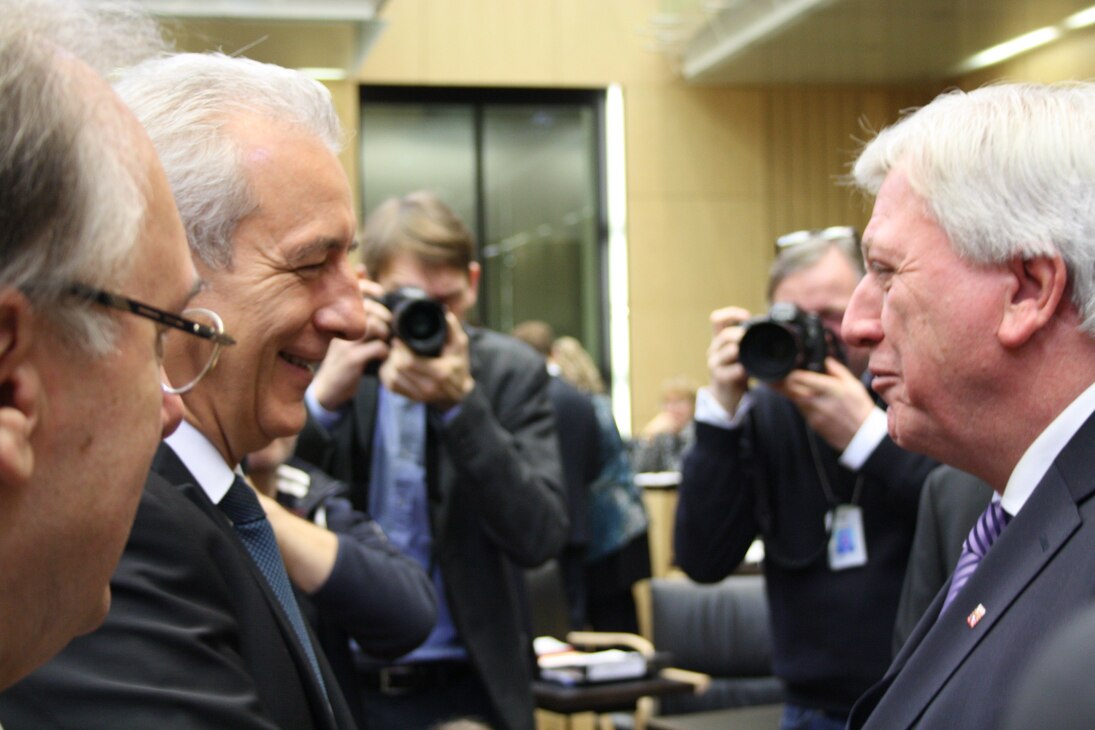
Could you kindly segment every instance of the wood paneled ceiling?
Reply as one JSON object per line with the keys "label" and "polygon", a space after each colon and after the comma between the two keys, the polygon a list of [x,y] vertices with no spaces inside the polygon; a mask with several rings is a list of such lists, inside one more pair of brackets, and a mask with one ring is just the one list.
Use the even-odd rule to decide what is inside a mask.
{"label": "wood paneled ceiling", "polygon": [[1045,37],[1076,32],[1064,21],[1092,5],[1092,0],[664,0],[646,30],[653,43],[675,59],[685,80],[699,84],[773,84],[796,83],[859,84],[932,82],[952,79],[968,70],[964,64],[976,53],[1042,28]]}

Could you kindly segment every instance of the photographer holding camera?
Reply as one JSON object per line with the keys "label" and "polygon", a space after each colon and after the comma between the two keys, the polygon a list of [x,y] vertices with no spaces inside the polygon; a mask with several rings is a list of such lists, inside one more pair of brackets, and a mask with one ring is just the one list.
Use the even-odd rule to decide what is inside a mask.
{"label": "photographer holding camera", "polygon": [[[773,669],[786,685],[782,730],[843,728],[852,704],[888,668],[895,615],[914,529],[920,488],[934,461],[899,449],[886,434],[886,416],[860,378],[867,362],[862,349],[847,347],[839,337],[844,310],[863,272],[856,232],[851,228],[835,227],[817,231],[802,231],[779,238],[780,252],[770,272],[768,294],[773,306],[769,316],[755,319],[744,309],[729,306],[711,315],[715,333],[707,357],[712,383],[697,394],[695,446],[684,457],[675,531],[675,553],[678,564],[693,580],[717,582],[736,569],[755,537],[764,539],[766,579],[773,644]],[[750,390],[750,377],[762,382]]]}
{"label": "photographer holding camera", "polygon": [[361,341],[334,343],[307,396],[311,416],[298,442],[296,454],[350,485],[350,500],[382,525],[390,540],[429,571],[438,597],[438,623],[423,645],[393,665],[356,651],[353,674],[342,682],[359,690],[347,696],[366,728],[424,728],[458,717],[475,717],[501,729],[533,730],[531,646],[520,603],[524,588],[519,568],[538,566],[562,550],[569,528],[546,368],[536,352],[510,337],[467,325],[464,319],[475,303],[480,271],[472,235],[454,212],[432,194],[420,192],[382,202],[366,221],[363,239],[364,266],[375,281],[361,280],[368,330]]}

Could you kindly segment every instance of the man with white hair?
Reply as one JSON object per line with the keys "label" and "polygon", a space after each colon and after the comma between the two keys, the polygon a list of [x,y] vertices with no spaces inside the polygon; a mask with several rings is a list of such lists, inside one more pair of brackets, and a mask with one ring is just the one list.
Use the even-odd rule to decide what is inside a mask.
{"label": "man with white hair", "polygon": [[1095,85],[1002,85],[945,94],[886,130],[866,146],[853,169],[858,185],[877,197],[862,243],[868,270],[847,308],[843,330],[850,343],[869,348],[873,388],[888,402],[888,431],[901,446],[928,454],[985,480],[997,494],[970,534],[950,581],[938,594],[882,681],[863,696],[853,711],[849,727],[887,728],[928,727],[986,728],[1003,726],[1005,703],[1045,636],[1095,597],[1095,274],[1095,148]]}
{"label": "man with white hair", "polygon": [[74,636],[97,628],[112,601],[109,580],[123,548],[157,443],[178,424],[182,406],[175,388],[163,383],[159,354],[168,330],[185,339],[190,335],[170,329],[186,322],[179,316],[196,290],[198,281],[164,174],[145,132],[99,75],[79,55],[102,70],[108,66],[89,46],[69,45],[77,28],[101,40],[155,38],[146,22],[111,22],[72,3],[0,1],[0,244],[0,689],[7,687],[64,647]]}
{"label": "man with white hair", "polygon": [[[355,725],[328,664],[299,610],[274,534],[254,492],[238,471],[243,457],[279,437],[295,434],[305,422],[304,394],[332,339],[363,336],[365,312],[350,258],[355,226],[348,181],[336,157],[341,132],[326,89],[296,71],[218,54],[183,54],[145,62],[125,72],[116,87],[149,133],[162,160],[189,239],[195,265],[207,283],[193,303],[220,316],[206,315],[215,326],[230,328],[239,344],[221,351],[218,366],[183,397],[183,424],[160,448],[152,469],[166,480],[145,490],[131,536],[114,581],[115,605],[101,630],[72,644],[59,657],[0,698],[0,721],[12,727],[152,728],[167,722],[186,728],[351,728]],[[164,364],[169,376],[184,383],[206,372],[217,357],[216,348],[181,347],[167,350]],[[317,546],[316,561],[332,567],[337,541]]]}

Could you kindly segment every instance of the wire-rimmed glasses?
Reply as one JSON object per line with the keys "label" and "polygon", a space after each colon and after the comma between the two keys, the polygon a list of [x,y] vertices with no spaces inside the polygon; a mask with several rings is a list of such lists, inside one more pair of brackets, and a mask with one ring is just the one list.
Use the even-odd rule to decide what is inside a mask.
{"label": "wire-rimmed glasses", "polygon": [[223,321],[214,311],[202,308],[187,309],[180,316],[124,296],[81,284],[73,284],[68,288],[71,295],[108,307],[128,312],[151,320],[165,327],[161,344],[166,380],[161,384],[165,393],[180,394],[190,391],[216,364],[222,347],[237,344],[233,337],[225,333]]}

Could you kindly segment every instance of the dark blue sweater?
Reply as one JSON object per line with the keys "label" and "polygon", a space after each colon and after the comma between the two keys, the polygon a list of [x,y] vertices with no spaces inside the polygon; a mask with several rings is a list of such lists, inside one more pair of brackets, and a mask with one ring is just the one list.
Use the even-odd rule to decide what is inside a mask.
{"label": "dark blue sweater", "polygon": [[[737,568],[754,538],[763,537],[766,549],[765,569],[773,642],[774,673],[785,682],[790,703],[846,715],[858,696],[881,677],[889,664],[895,615],[915,525],[919,492],[934,460],[902,450],[886,436],[863,466],[859,504],[862,508],[868,558],[867,565],[835,572],[828,568],[825,519],[829,506],[810,449],[805,421],[791,402],[764,386],[751,392],[752,404],[741,427],[727,430],[697,422],[696,443],[684,460],[675,530],[676,563],[691,577],[700,582],[718,581]],[[837,502],[851,502],[858,475],[840,465],[837,452],[815,434],[818,457]]]}

